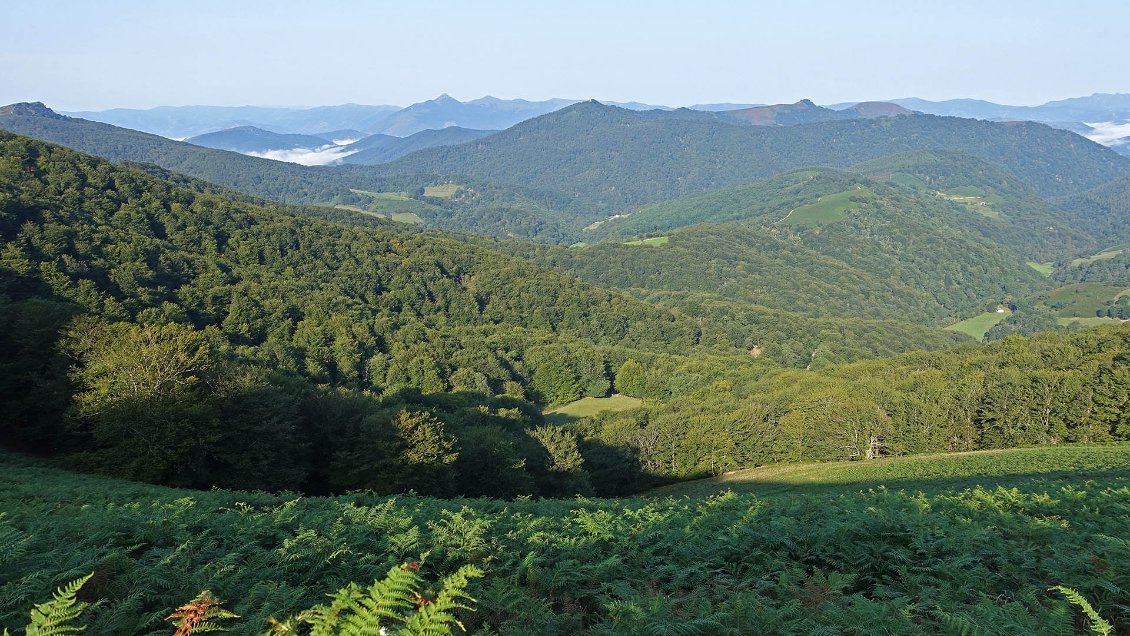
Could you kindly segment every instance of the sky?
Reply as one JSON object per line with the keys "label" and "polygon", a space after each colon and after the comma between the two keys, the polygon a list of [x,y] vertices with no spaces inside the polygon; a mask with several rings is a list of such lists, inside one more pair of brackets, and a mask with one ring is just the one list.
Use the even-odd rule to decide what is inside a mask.
{"label": "sky", "polygon": [[883,0],[772,2],[701,0],[674,2],[436,0],[295,2],[248,0],[137,1],[117,0],[0,0],[0,104],[36,100],[62,111],[200,104],[313,106],[346,103],[407,105],[446,93],[462,101],[483,96],[539,100],[553,97],[641,102],[674,106],[717,102],[784,103],[806,98],[827,103],[916,96],[927,99],[970,97],[1023,106],[1098,92],[1130,92],[1130,43],[1124,28],[1130,21],[1130,2],[1123,0],[1068,2],[993,0]]}

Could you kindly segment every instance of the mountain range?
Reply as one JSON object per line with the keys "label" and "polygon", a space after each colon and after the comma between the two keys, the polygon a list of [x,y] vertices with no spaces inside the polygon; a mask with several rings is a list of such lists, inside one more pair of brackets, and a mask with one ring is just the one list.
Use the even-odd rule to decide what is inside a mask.
{"label": "mountain range", "polygon": [[[243,126],[251,126],[275,133],[325,135],[327,131],[350,129],[363,133],[405,136],[427,129],[436,129],[454,125],[471,129],[501,130],[527,119],[545,114],[580,101],[573,99],[553,99],[540,101],[510,100],[486,97],[461,103],[446,94],[405,108],[384,105],[370,106],[351,104],[310,108],[189,106],[68,112],[64,114],[180,139]],[[1053,101],[1037,106],[1014,106],[973,99],[958,99],[933,101],[910,97],[869,102],[846,102],[823,106],[828,110],[840,111],[870,104],[892,104],[920,113],[992,120],[1021,120],[1038,121],[1077,132],[1125,153],[1130,151],[1130,94],[1094,94],[1090,96]],[[716,103],[691,105],[688,109],[708,112],[747,111],[742,117],[754,122],[785,123],[789,118],[789,107],[816,106],[805,99],[795,104],[770,106],[768,111],[757,111],[763,104]],[[633,102],[604,102],[633,110],[676,110],[672,107]],[[892,114],[889,106],[882,106],[878,112]],[[780,112],[783,117],[769,116],[769,112]],[[824,113],[831,120],[835,115]]]}
{"label": "mountain range", "polygon": [[241,126],[186,139],[187,143],[208,148],[233,151],[252,156],[308,165],[322,165],[332,163],[372,165],[388,162],[420,149],[443,145],[457,144],[486,136],[496,131],[466,129],[457,126],[435,129],[426,129],[404,137],[382,134],[367,135],[353,130],[334,131],[319,135],[281,134],[250,126]]}
{"label": "mountain range", "polygon": [[500,130],[519,122],[567,106],[577,100],[554,99],[542,101],[508,100],[486,97],[462,103],[445,94],[436,98],[404,107],[382,105],[374,106],[351,104],[310,108],[187,106],[175,107],[165,106],[148,109],[114,109],[103,111],[76,111],[63,114],[156,134],[173,139],[182,139],[243,126],[250,126],[272,132],[287,134],[319,134],[329,130],[352,129],[369,134],[384,134],[403,137],[426,129],[437,129],[455,125],[468,128]]}
{"label": "mountain range", "polygon": [[[965,154],[1002,169],[1042,198],[1073,196],[1130,173],[1130,160],[1073,133],[1030,122],[999,122],[916,114],[755,126],[736,119],[732,113],[684,109],[635,111],[589,101],[578,103],[486,136],[454,127],[403,138],[376,137],[358,145],[355,161],[385,161],[401,152],[409,153],[377,166],[347,165],[308,168],[196,146],[114,126],[56,114],[43,105],[23,104],[0,108],[0,127],[116,160],[150,163],[274,200],[295,203],[331,203],[376,208],[382,213],[407,212],[429,225],[502,236],[513,235],[554,242],[587,240],[582,228],[666,200],[724,188],[810,166],[845,168],[898,153],[928,150]],[[411,201],[391,195],[375,200],[361,192],[415,193],[436,183],[456,184],[450,197]],[[790,110],[825,117],[827,109],[803,103]]]}
{"label": "mountain range", "polygon": [[[1063,195],[1093,187],[1130,171],[1130,160],[1070,132],[1028,122],[1001,123],[951,117],[921,115],[825,121],[789,126],[748,126],[707,118],[718,114],[682,110],[636,112],[586,101],[520,124],[471,144],[426,149],[379,167],[382,174],[428,174],[452,176],[552,193],[558,200],[605,210],[624,210],[660,200],[726,186],[807,166],[844,167],[885,155],[921,149],[951,150],[969,154],[1006,168],[1045,195]],[[1048,152],[1063,160],[1049,164]]]}

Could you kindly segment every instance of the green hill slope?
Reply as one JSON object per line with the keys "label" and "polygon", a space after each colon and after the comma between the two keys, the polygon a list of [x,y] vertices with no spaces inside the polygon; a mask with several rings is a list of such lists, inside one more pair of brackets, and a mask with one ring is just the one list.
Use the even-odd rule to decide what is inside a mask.
{"label": "green hill slope", "polygon": [[1091,234],[1101,237],[1102,243],[1099,247],[1104,248],[1130,241],[1130,177],[1116,179],[1085,192],[1053,201],[1073,222]]}
{"label": "green hill slope", "polygon": [[251,157],[234,152],[206,148],[112,125],[58,115],[41,104],[35,105],[18,104],[0,109],[0,129],[71,148],[116,162],[127,161],[152,164],[257,196],[292,203],[352,202],[364,200],[351,194],[349,189],[380,190],[383,182],[362,170],[346,167],[330,168],[312,167]]}
{"label": "green hill slope", "polygon": [[1004,168],[1046,196],[1078,193],[1130,172],[1130,161],[1077,135],[1036,124],[1006,124],[927,116],[884,117],[773,127],[727,124],[722,114],[693,111],[631,111],[585,102],[526,122],[472,144],[426,148],[376,168],[359,165],[304,167],[202,148],[104,124],[59,116],[42,106],[14,105],[0,110],[0,128],[60,144],[118,161],[151,163],[262,197],[288,202],[364,204],[351,190],[412,192],[429,184],[453,181],[474,188],[476,197],[451,202],[448,212],[424,218],[427,223],[443,228],[562,241],[576,241],[583,227],[644,204],[723,187],[812,165],[846,166],[904,150],[944,149],[968,153]]}
{"label": "green hill slope", "polygon": [[651,384],[651,371],[645,366],[640,389],[626,392],[646,400],[637,411],[601,414],[571,425],[588,443],[634,448],[639,462],[651,473],[674,479],[714,476],[735,469],[784,463],[855,460],[877,457],[1082,442],[1130,441],[1130,356],[1130,325],[1005,339],[986,345],[969,345],[931,353],[917,353],[826,368],[759,374],[754,369],[734,370],[721,382],[687,396],[666,396]]}
{"label": "green hill slope", "polygon": [[889,156],[854,166],[851,170],[922,195],[935,197],[964,206],[976,214],[965,219],[967,225],[981,234],[1030,256],[1039,262],[1054,261],[1069,255],[1100,246],[1105,239],[1085,224],[1073,210],[1059,207],[1043,199],[1035,189],[1004,170],[978,158],[959,153],[940,151],[920,151]]}
{"label": "green hill slope", "polygon": [[253,152],[263,152],[269,150],[286,150],[298,148],[314,149],[330,144],[329,140],[321,137],[310,135],[275,133],[251,126],[242,126],[192,137],[186,140],[189,144],[210,148],[244,153]]}
{"label": "green hill slope", "polygon": [[233,634],[260,634],[266,619],[304,610],[350,580],[363,585],[430,550],[421,574],[433,581],[470,562],[487,573],[468,590],[475,610],[459,615],[469,633],[537,634],[608,633],[637,635],[697,627],[703,633],[802,633],[860,624],[889,634],[951,634],[955,625],[993,625],[1024,633],[1074,633],[1075,612],[1047,586],[1059,583],[1077,590],[1120,630],[1126,628],[1127,553],[1121,536],[1130,519],[1129,471],[1125,447],[1063,449],[1003,456],[1031,462],[1021,473],[1007,475],[994,464],[999,455],[966,456],[959,465],[941,457],[892,480],[886,463],[856,471],[855,482],[836,491],[800,483],[779,489],[692,499],[447,501],[415,497],[379,498],[360,493],[333,499],[242,492],[177,490],[72,474],[0,454],[0,534],[11,547],[0,565],[0,625],[23,624],[33,603],[48,598],[53,587],[88,572],[96,577],[81,597],[99,602],[82,617],[92,633],[168,633],[163,617],[207,587],[241,618],[228,623]]}
{"label": "green hill slope", "polygon": [[421,131],[403,138],[384,135],[374,135],[358,141],[343,148],[344,152],[357,151],[344,157],[341,162],[345,164],[375,165],[389,162],[416,151],[432,147],[464,143],[485,137],[496,132],[492,130],[474,130],[452,126],[440,129]]}
{"label": "green hill slope", "polygon": [[[418,492],[481,494],[586,491],[585,481],[562,481],[548,471],[548,452],[531,431],[541,425],[541,407],[609,393],[616,371],[629,359],[662,359],[672,377],[662,380],[681,395],[695,389],[687,374],[719,375],[732,368],[811,363],[802,356],[820,348],[822,361],[844,361],[881,353],[949,346],[955,339],[939,330],[827,321],[782,312],[746,311],[739,322],[657,306],[576,281],[491,249],[335,211],[269,206],[195,181],[128,170],[55,146],[4,134],[0,138],[0,236],[3,240],[0,356],[5,442],[43,453],[65,455],[84,467],[165,483],[332,491],[361,486],[387,491],[400,488],[398,474],[411,474]],[[407,473],[397,457],[398,426],[441,426],[431,469]],[[127,390],[132,374],[149,375],[145,355],[183,358],[188,379]],[[345,469],[358,438],[394,454],[365,471]],[[129,434],[135,422],[149,422],[159,442]],[[262,470],[239,470],[244,452],[259,458]],[[273,447],[250,447],[259,435],[271,435]],[[431,444],[436,438],[422,434],[402,444]],[[755,343],[765,351],[762,359],[748,355]]]}
{"label": "green hill slope", "polygon": [[[903,193],[902,205],[932,208],[964,228],[1041,262],[1051,261],[1101,246],[1105,232],[1093,230],[1073,208],[1047,202],[1031,187],[1005,171],[973,156],[934,150],[899,154],[880,158],[852,167],[851,171],[896,188]],[[604,238],[623,238],[664,231],[693,224],[738,221],[774,214],[781,214],[867,184],[827,169],[805,169],[764,180],[657,203],[596,225],[585,232],[588,241]],[[1091,215],[1101,217],[1105,213],[1096,209]],[[1118,211],[1108,212],[1115,219]]]}
{"label": "green hill slope", "polygon": [[[1047,280],[1027,265],[1019,253],[981,232],[976,224],[981,215],[949,200],[881,185],[851,173],[822,169],[791,173],[770,180],[662,203],[602,224],[590,234],[621,238],[643,228],[666,232],[668,242],[658,249],[642,250],[610,241],[591,244],[582,249],[547,249],[539,252],[540,263],[605,286],[656,290],[709,292],[733,299],[823,316],[834,315],[895,319],[940,324],[951,318],[979,312],[987,302],[1022,296],[1048,286]],[[731,221],[724,225],[695,226],[668,232],[668,227],[705,222]]]}
{"label": "green hill slope", "polygon": [[481,143],[420,153],[385,166],[388,174],[421,173],[464,176],[490,182],[568,194],[580,203],[608,210],[620,210],[813,165],[846,166],[901,151],[935,149],[961,151],[1001,165],[1045,195],[1076,193],[1130,172],[1130,160],[1075,134],[1032,123],[1000,123],[919,115],[816,123],[783,127],[736,126],[713,120],[690,120],[672,114],[638,113],[587,101],[520,124]]}
{"label": "green hill slope", "polygon": [[719,476],[664,486],[648,492],[647,496],[704,497],[727,491],[755,493],[760,496],[802,496],[816,492],[842,493],[877,487],[933,492],[969,488],[1022,487],[1036,476],[1071,473],[1071,480],[1108,479],[1111,472],[1130,478],[1130,444],[1116,444],[1105,446],[1065,446],[979,451],[886,458],[878,462],[829,462],[809,464],[788,464],[732,471]]}
{"label": "green hill slope", "polygon": [[[153,481],[272,488],[340,489],[349,484],[389,488],[392,465],[358,474],[323,470],[345,459],[311,462],[313,456],[328,441],[360,435],[393,450],[399,411],[447,413],[444,439],[514,455],[489,465],[512,473],[515,492],[540,490],[527,471],[546,458],[526,429],[540,424],[540,409],[531,404],[571,401],[588,385],[609,387],[608,369],[639,348],[667,355],[702,351],[692,319],[556,275],[519,260],[447,239],[396,230],[360,220],[350,225],[299,217],[291,210],[199,192],[66,149],[0,134],[0,236],[3,246],[0,322],[5,325],[3,352],[4,441],[44,453],[65,453],[82,466]],[[174,356],[186,366],[173,378],[130,390],[132,373],[153,379],[145,356]],[[236,470],[242,452],[258,456],[266,465],[257,471]],[[272,447],[249,449],[253,429],[272,438]],[[135,437],[128,423],[148,422],[152,436]],[[73,412],[73,426],[64,423],[73,400],[90,405]],[[713,353],[745,355],[731,345],[713,348]],[[448,487],[425,478],[418,491]],[[279,453],[295,454],[291,460],[273,465]],[[500,485],[496,478],[464,482]]]}

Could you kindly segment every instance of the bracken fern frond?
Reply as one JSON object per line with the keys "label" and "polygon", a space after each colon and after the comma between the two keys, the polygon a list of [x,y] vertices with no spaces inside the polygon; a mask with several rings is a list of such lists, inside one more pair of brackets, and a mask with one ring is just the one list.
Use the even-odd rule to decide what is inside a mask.
{"label": "bracken fern frond", "polygon": [[79,590],[94,574],[91,573],[68,584],[56,590],[51,600],[35,606],[31,611],[30,622],[25,631],[26,636],[56,636],[84,631],[85,626],[78,626],[74,624],[88,604],[76,600],[76,595]]}
{"label": "bracken fern frond", "polygon": [[1058,591],[1066,597],[1070,603],[1078,607],[1087,616],[1090,621],[1089,627],[1092,632],[1100,636],[1108,636],[1113,631],[1113,627],[1110,623],[1103,619],[1087,600],[1085,597],[1075,590],[1064,586],[1054,586],[1048,589],[1051,591]]}

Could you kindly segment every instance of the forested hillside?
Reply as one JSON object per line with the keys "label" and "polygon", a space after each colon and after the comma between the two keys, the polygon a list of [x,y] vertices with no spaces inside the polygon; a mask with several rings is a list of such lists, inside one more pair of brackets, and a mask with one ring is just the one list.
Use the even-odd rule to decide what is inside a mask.
{"label": "forested hillside", "polygon": [[[587,101],[521,123],[504,132],[461,144],[424,148],[450,132],[434,131],[415,142],[398,141],[396,153],[358,154],[348,162],[383,162],[405,151],[423,149],[379,167],[353,166],[304,167],[205,149],[109,125],[59,116],[42,106],[16,104],[0,112],[0,128],[112,159],[147,162],[273,200],[294,203],[333,203],[365,206],[368,201],[354,190],[415,193],[429,184],[455,183],[464,187],[465,197],[428,202],[443,210],[421,215],[427,224],[447,229],[536,239],[545,242],[573,242],[582,238],[581,228],[645,205],[812,166],[846,167],[895,153],[924,150],[946,150],[972,155],[1001,168],[1043,196],[1073,195],[1130,173],[1130,160],[1072,133],[1032,123],[999,123],[930,116],[900,116],[820,122],[789,126],[751,126],[728,119],[726,113],[679,110],[631,111]],[[1057,236],[1032,243],[1041,251],[1051,250],[1063,233],[1055,225]]]}
{"label": "forested hillside", "polygon": [[1102,247],[1103,235],[1086,222],[1080,208],[1073,206],[1058,207],[1045,199],[1031,186],[999,167],[972,156],[960,153],[933,150],[897,154],[853,166],[851,170],[908,190],[920,196],[931,197],[964,207],[974,214],[963,216],[962,222],[979,233],[1041,262],[1054,261],[1067,255]]}
{"label": "forested hillside", "polygon": [[452,126],[434,130],[424,130],[405,137],[394,137],[386,135],[374,135],[343,147],[343,151],[352,153],[342,159],[343,164],[375,165],[385,163],[422,149],[439,146],[459,144],[482,138],[496,132],[488,130],[476,130]]}
{"label": "forested hillside", "polygon": [[[179,185],[46,144],[5,135],[2,155],[3,300],[5,439],[29,451],[64,456],[72,466],[169,484],[320,491],[350,489],[512,496],[524,493],[629,492],[661,479],[781,459],[833,458],[867,451],[875,439],[886,454],[1124,438],[1126,331],[1084,333],[932,358],[911,358],[815,373],[830,363],[952,343],[957,336],[887,322],[814,320],[702,296],[672,295],[654,305],[586,285],[499,253],[439,236],[397,230],[357,218],[345,224],[308,217],[317,211],[264,206]],[[583,421],[574,429],[544,426],[537,407],[615,392],[646,399],[644,409]],[[1083,412],[1013,416],[1043,403],[1025,391]],[[944,407],[923,431],[922,401]],[[904,380],[950,374],[936,389]],[[774,362],[812,368],[798,376],[775,370]],[[858,388],[873,380],[885,391],[874,396]],[[1055,350],[1058,370],[1049,376],[1044,361]],[[622,246],[658,252],[669,246]]]}
{"label": "forested hillside", "polygon": [[587,101],[514,126],[509,130],[473,144],[427,150],[385,166],[385,174],[434,174],[461,177],[567,195],[581,205],[603,210],[623,210],[669,198],[730,185],[807,166],[846,166],[897,152],[926,149],[958,150],[1001,166],[1048,196],[1080,192],[1130,172],[1130,160],[1072,133],[1026,122],[1008,124],[921,115],[825,122],[783,127],[744,126],[656,111],[638,113]]}
{"label": "forested hillside", "polygon": [[[673,477],[702,476],[742,467],[784,462],[862,459],[894,454],[969,450],[1086,441],[1130,440],[1130,325],[1068,334],[1043,334],[1026,338],[1009,338],[985,347],[967,346],[938,353],[913,353],[891,359],[868,361],[825,369],[764,374],[737,371],[727,374],[724,382],[701,388],[697,393],[647,404],[639,410],[599,415],[577,423],[574,428],[588,442],[631,448],[650,473]],[[637,386],[624,392],[643,397],[655,396],[651,367],[644,366]]]}
{"label": "forested hillside", "polygon": [[[649,386],[663,395],[686,395],[740,367],[771,369],[776,364],[811,366],[952,344],[958,337],[941,331],[883,322],[821,320],[746,306],[714,309],[709,303],[664,308],[593,287],[489,250],[440,236],[416,233],[337,211],[262,205],[191,180],[169,181],[47,144],[3,135],[0,234],[4,239],[2,306],[6,440],[29,451],[67,456],[72,465],[153,481],[186,485],[327,490],[367,487],[390,492],[410,487],[422,492],[502,495],[588,491],[588,474],[580,469],[575,437],[542,426],[537,407],[610,394],[624,365],[647,359],[654,375]],[[586,461],[637,471],[614,452],[595,449]],[[419,465],[410,482],[404,482],[405,465]],[[256,443],[265,435],[274,441],[267,448]],[[369,458],[357,470],[357,452]]]}
{"label": "forested hillside", "polygon": [[378,190],[383,182],[362,170],[344,167],[331,168],[309,167],[247,156],[234,152],[205,148],[107,124],[58,115],[41,104],[19,104],[0,109],[0,129],[68,147],[116,162],[127,161],[147,163],[273,200],[294,203],[356,202],[364,199],[350,193],[350,188]]}
{"label": "forested hillside", "polygon": [[1088,231],[1105,239],[1102,247],[1108,247],[1125,242],[1130,238],[1130,177],[1114,180],[1082,193],[1056,200],[1057,207]]}
{"label": "forested hillside", "polygon": [[[643,229],[656,233],[667,230],[662,246],[606,241],[572,249],[537,247],[516,243],[504,246],[558,270],[602,285],[626,289],[711,292],[732,299],[816,315],[897,319],[933,324],[979,312],[988,304],[1024,297],[1048,283],[1026,263],[1021,249],[1033,243],[1018,240],[1016,247],[995,241],[993,231],[982,232],[978,224],[981,214],[931,194],[901,191],[853,174],[824,169],[790,173],[773,179],[662,203],[604,223],[591,232],[595,237],[622,237]],[[728,222],[667,231],[672,227],[718,221]],[[1027,234],[1047,233],[1047,227],[1034,227]]]}
{"label": "forested hillside", "polygon": [[300,148],[316,148],[329,144],[330,140],[311,135],[274,133],[251,126],[241,126],[224,130],[204,134],[186,139],[188,143],[198,146],[243,153]]}

